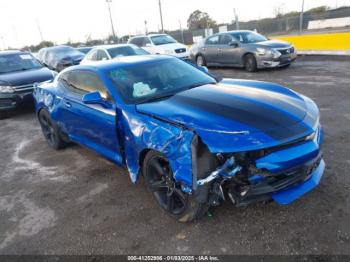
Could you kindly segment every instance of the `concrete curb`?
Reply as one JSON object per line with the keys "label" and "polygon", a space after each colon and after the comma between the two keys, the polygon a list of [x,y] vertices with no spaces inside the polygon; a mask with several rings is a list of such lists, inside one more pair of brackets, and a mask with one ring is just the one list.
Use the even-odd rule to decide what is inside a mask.
{"label": "concrete curb", "polygon": [[339,56],[350,56],[350,50],[298,50],[298,55],[322,55]]}

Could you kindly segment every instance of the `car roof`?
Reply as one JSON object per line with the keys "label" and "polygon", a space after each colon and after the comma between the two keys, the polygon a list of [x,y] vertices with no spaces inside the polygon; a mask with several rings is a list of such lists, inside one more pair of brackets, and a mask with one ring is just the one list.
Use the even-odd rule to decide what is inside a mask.
{"label": "car roof", "polygon": [[240,33],[249,32],[253,32],[255,31],[247,30],[233,30],[229,31],[219,33],[221,34],[225,34],[226,32],[226,34],[235,33]]}
{"label": "car roof", "polygon": [[26,51],[14,50],[7,50],[5,51],[0,51],[0,55],[10,55],[17,54],[30,53]]}
{"label": "car roof", "polygon": [[71,48],[75,49],[73,47],[66,45],[57,45],[59,46],[46,47],[47,50],[55,50],[63,48],[68,48],[66,47]]}
{"label": "car roof", "polygon": [[169,34],[165,34],[161,33],[163,34],[150,34],[146,35],[149,37],[160,36],[168,35]]}
{"label": "car roof", "polygon": [[171,59],[179,59],[177,58],[172,56],[162,55],[138,55],[136,56],[124,56],[116,58],[111,60],[99,61],[99,63],[83,65],[79,65],[71,67],[70,67],[64,71],[68,71],[83,70],[104,71],[108,71],[113,69],[122,68],[131,65],[137,65],[146,64],[154,62],[166,60]]}
{"label": "car roof", "polygon": [[141,35],[137,35],[130,38],[130,39],[144,37],[149,37],[160,36],[169,35],[164,33],[158,33],[160,34],[155,34]]}
{"label": "car roof", "polygon": [[105,49],[105,50],[118,47],[133,46],[135,45],[132,44],[115,44],[111,45],[104,45],[96,46],[92,49]]}

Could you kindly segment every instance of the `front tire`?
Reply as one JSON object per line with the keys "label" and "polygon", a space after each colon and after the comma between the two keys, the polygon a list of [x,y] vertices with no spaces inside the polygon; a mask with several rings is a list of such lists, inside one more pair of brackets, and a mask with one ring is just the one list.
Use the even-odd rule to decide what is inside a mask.
{"label": "front tire", "polygon": [[174,179],[172,170],[168,161],[164,156],[159,153],[151,150],[146,156],[143,162],[142,170],[147,188],[154,196],[160,207],[167,212],[170,216],[183,223],[191,221],[204,215],[208,208],[206,204],[199,203],[190,195],[183,192],[180,185]]}
{"label": "front tire", "polygon": [[251,54],[247,54],[244,58],[244,66],[245,70],[249,72],[253,72],[257,71],[257,63],[255,58],[254,55]]}
{"label": "front tire", "polygon": [[40,123],[43,134],[50,147],[51,147],[56,150],[58,150],[64,148],[66,144],[64,140],[62,138],[58,127],[51,118],[49,113],[47,110],[43,109],[39,112],[39,123]]}
{"label": "front tire", "polygon": [[6,119],[8,117],[8,113],[6,112],[0,112],[0,120]]}

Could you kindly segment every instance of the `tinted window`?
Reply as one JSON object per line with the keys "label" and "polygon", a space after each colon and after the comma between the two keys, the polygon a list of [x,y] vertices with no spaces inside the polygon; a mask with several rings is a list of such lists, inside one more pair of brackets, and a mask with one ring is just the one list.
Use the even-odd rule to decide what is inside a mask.
{"label": "tinted window", "polygon": [[110,98],[109,97],[107,90],[106,90],[102,81],[96,74],[91,72],[77,71],[72,71],[74,72],[69,72],[63,76],[61,76],[60,81],[63,81],[66,87],[72,92],[80,94],[84,94],[92,92],[99,91],[102,97],[106,99]]}
{"label": "tinted window", "polygon": [[108,49],[108,52],[111,57],[114,58],[122,56],[127,56],[140,55],[144,55],[149,53],[138,47],[130,45],[131,46],[124,46],[112,48]]}
{"label": "tinted window", "polygon": [[136,37],[138,38],[134,38],[130,40],[130,44],[131,43],[135,45],[140,47],[144,45],[143,44],[144,38],[142,37]]}
{"label": "tinted window", "polygon": [[130,66],[118,67],[109,71],[108,76],[111,79],[122,98],[127,103],[137,103],[146,102],[156,98],[172,95],[190,88],[194,88],[200,85],[217,82],[213,78],[189,64],[179,59],[174,58],[164,59],[164,60],[148,62],[148,63],[137,64]]}
{"label": "tinted window", "polygon": [[175,43],[177,42],[174,38],[168,35],[157,35],[159,36],[155,36],[151,37],[151,39],[154,45],[161,45]]}
{"label": "tinted window", "polygon": [[217,45],[219,42],[219,36],[217,35],[215,36],[209,37],[206,42],[206,44],[211,45]]}
{"label": "tinted window", "polygon": [[253,32],[238,32],[236,33],[232,33],[231,35],[235,38],[242,43],[255,43],[260,42],[267,41],[267,38],[257,33]]}
{"label": "tinted window", "polygon": [[219,43],[223,45],[228,45],[231,41],[232,43],[232,37],[229,35],[223,34],[225,35],[220,35],[219,42]]}
{"label": "tinted window", "polygon": [[22,71],[41,68],[44,66],[30,54],[28,53],[18,53],[20,54],[0,55],[0,74],[18,71]]}
{"label": "tinted window", "polygon": [[104,50],[98,50],[97,55],[97,59],[98,61],[105,60],[109,60],[109,58],[107,54]]}

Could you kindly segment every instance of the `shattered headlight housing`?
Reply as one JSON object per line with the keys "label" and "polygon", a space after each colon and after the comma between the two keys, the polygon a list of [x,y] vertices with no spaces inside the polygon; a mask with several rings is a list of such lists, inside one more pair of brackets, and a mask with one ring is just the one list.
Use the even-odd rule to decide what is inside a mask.
{"label": "shattered headlight housing", "polygon": [[8,86],[0,86],[0,93],[14,93],[15,91],[12,87]]}

